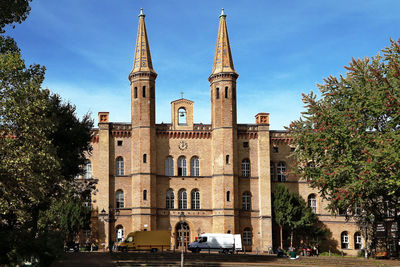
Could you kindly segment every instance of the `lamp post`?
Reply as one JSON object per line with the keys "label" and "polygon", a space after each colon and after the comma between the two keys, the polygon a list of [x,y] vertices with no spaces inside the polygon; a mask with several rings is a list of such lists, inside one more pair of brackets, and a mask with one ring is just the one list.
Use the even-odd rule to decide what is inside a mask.
{"label": "lamp post", "polygon": [[183,233],[184,226],[184,222],[185,216],[184,212],[180,212],[182,213],[179,216],[180,227],[181,235],[181,267],[185,266],[184,265],[184,231]]}
{"label": "lamp post", "polygon": [[109,214],[107,214],[104,208],[102,210],[99,216],[101,220],[108,223],[108,241],[109,251],[111,254],[112,250],[113,243],[112,240],[112,223],[114,223],[119,215],[120,212],[119,209],[117,209],[115,210],[110,204],[109,209]]}
{"label": "lamp post", "polygon": [[360,225],[363,229],[364,230],[365,242],[364,255],[365,259],[368,259],[368,220],[367,215],[365,210],[362,210],[361,212]]}

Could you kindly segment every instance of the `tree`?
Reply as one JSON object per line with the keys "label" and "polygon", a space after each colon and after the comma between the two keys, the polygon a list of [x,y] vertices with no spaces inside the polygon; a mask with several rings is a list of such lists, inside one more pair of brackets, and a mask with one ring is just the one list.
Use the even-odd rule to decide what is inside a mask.
{"label": "tree", "polygon": [[[74,177],[83,170],[79,167],[84,164],[85,154],[90,152],[91,130],[93,123],[87,114],[81,121],[75,117],[75,107],[68,103],[63,103],[58,95],[51,94],[49,90],[40,88],[44,78],[45,68],[38,65],[26,67],[16,43],[10,38],[0,36],[0,196],[0,246],[1,250],[0,263],[17,264],[25,257],[34,257],[40,259],[41,265],[48,265],[53,257],[62,249],[62,240],[66,234],[65,229],[77,231],[76,222],[68,221],[76,226],[68,228],[57,220],[52,220],[49,211],[56,211],[57,207],[61,207],[64,215],[67,208],[74,210],[83,203],[79,197],[79,185],[74,181]],[[78,225],[85,226],[85,212],[78,212],[78,216],[82,216],[83,220],[78,220]],[[60,237],[61,242],[57,242],[53,237]],[[63,205],[59,203],[71,203],[75,205]]]}
{"label": "tree", "polygon": [[14,23],[15,22],[20,23],[26,19],[30,11],[30,8],[29,3],[33,0],[4,0],[0,1],[0,33],[4,32],[4,29],[5,25]]}
{"label": "tree", "polygon": [[[357,217],[363,220],[368,219],[372,223],[387,217],[388,212],[394,211],[399,206],[400,186],[399,172],[400,166],[400,38],[398,42],[391,40],[390,46],[382,50],[382,54],[370,59],[353,59],[347,68],[347,74],[338,78],[331,76],[324,80],[324,84],[318,85],[321,95],[320,99],[313,92],[303,97],[306,109],[299,120],[292,122],[288,129],[296,146],[294,156],[298,162],[296,172],[302,179],[308,180],[313,188],[318,188],[323,196],[329,201],[329,209],[334,213],[345,211],[349,215],[357,215],[361,209],[367,212],[368,218]],[[393,212],[398,223],[397,212]]]}
{"label": "tree", "polygon": [[287,226],[290,230],[290,246],[293,247],[293,241],[294,231],[301,228],[304,232],[308,228],[315,226],[318,220],[316,216],[306,204],[303,198],[299,195],[295,193],[291,192],[283,185],[277,185],[274,191],[273,200],[273,204],[274,218],[276,222],[280,228],[280,245],[283,249],[283,227]]}

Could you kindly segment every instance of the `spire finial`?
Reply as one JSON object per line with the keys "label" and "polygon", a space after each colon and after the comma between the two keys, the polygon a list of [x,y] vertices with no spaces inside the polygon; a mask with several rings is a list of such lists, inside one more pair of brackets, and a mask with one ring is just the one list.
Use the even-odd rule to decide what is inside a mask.
{"label": "spire finial", "polygon": [[226,15],[224,11],[224,7],[223,9],[222,7],[220,17],[226,17]]}
{"label": "spire finial", "polygon": [[143,8],[140,9],[140,15],[139,13],[138,17],[145,17],[145,14],[143,12]]}

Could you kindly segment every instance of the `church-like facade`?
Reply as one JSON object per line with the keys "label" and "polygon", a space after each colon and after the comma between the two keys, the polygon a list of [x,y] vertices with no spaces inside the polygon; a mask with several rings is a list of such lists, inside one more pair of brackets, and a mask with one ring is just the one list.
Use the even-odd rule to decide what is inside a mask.
{"label": "church-like facade", "polygon": [[345,221],[344,216],[332,216],[325,209],[326,205],[316,191],[311,189],[308,184],[288,174],[292,161],[289,156],[294,149],[288,132],[269,130],[269,113],[256,113],[253,124],[237,124],[237,91],[236,82],[238,75],[234,67],[224,11],[220,16],[214,60],[211,74],[208,78],[210,83],[211,105],[211,124],[195,124],[193,117],[194,101],[182,98],[171,102],[171,123],[156,124],[156,105],[155,101],[157,72],[153,68],[145,23],[145,16],[141,10],[139,21],[133,68],[129,75],[131,90],[131,123],[109,123],[109,112],[99,112],[98,128],[93,130],[93,152],[88,157],[84,179],[97,179],[97,191],[93,193],[90,202],[94,216],[91,236],[107,247],[110,241],[116,241],[126,237],[128,233],[140,230],[170,230],[172,247],[180,246],[180,236],[185,235],[185,243],[191,242],[201,233],[241,233],[244,247],[248,250],[266,251],[277,246],[277,234],[273,226],[271,195],[276,184],[283,183],[291,190],[303,196],[320,219],[332,231],[332,239],[337,241],[337,248],[345,250],[349,254],[355,254],[362,245],[360,232],[354,223]]}

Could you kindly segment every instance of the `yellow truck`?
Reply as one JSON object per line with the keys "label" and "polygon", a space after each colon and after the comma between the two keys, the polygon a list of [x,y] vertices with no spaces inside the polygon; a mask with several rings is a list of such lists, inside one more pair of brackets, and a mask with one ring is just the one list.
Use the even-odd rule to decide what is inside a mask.
{"label": "yellow truck", "polygon": [[146,251],[156,252],[159,250],[163,251],[164,250],[169,250],[171,245],[171,238],[170,231],[134,231],[136,232],[129,233],[125,240],[119,243],[117,247],[119,251],[127,252],[128,251],[138,251],[142,250],[143,251],[148,250]]}

